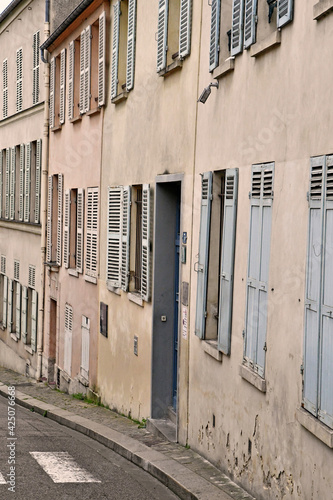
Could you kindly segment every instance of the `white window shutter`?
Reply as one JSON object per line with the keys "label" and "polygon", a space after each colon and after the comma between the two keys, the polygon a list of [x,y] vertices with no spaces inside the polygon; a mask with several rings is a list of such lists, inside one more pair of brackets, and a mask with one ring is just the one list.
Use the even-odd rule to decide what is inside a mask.
{"label": "white window shutter", "polygon": [[168,0],[159,0],[158,15],[158,20],[157,43],[157,72],[158,72],[166,68],[167,54],[167,47],[168,25]]}
{"label": "white window shutter", "polygon": [[68,89],[68,116],[69,120],[73,119],[74,103],[74,84],[75,62],[75,42],[71,41],[69,45],[69,66]]}
{"label": "white window shutter", "polygon": [[84,29],[81,33],[80,38],[80,83],[79,104],[80,114],[83,114],[85,111],[85,55],[86,45],[85,41],[86,37],[86,32]]}
{"label": "white window shutter", "polygon": [[122,215],[122,234],[121,263],[121,287],[123,291],[127,291],[129,283],[129,262],[130,256],[129,252],[130,244],[130,219],[131,197],[131,191],[129,186],[125,186],[123,190]]}
{"label": "white window shutter", "polygon": [[65,304],[65,327],[64,350],[64,369],[68,375],[71,375],[72,351],[72,342],[73,320],[73,309],[69,304]]}
{"label": "white window shutter", "polygon": [[244,0],[233,0],[232,17],[232,21],[231,44],[231,56],[234,56],[242,52],[243,48],[243,28],[244,18],[243,20],[244,14]]}
{"label": "white window shutter", "polygon": [[91,90],[91,41],[92,35],[91,30],[91,26],[88,26],[85,31],[85,78],[84,83],[85,87],[84,92],[84,107],[86,112],[90,110]]}
{"label": "white window shutter", "polygon": [[37,331],[38,309],[38,295],[36,291],[32,289],[32,294],[31,315],[31,348],[35,353],[36,351],[37,337]]}
{"label": "white window shutter", "polygon": [[210,226],[212,191],[212,172],[207,172],[202,175],[201,184],[201,205],[200,222],[199,245],[197,268],[197,289],[196,309],[195,328],[195,334],[202,340],[205,336],[206,311],[207,295],[208,260],[209,254]]}
{"label": "white window shutter", "polygon": [[13,281],[12,279],[8,279],[8,314],[7,318],[8,322],[8,328],[9,332],[12,332],[13,324]]}
{"label": "white window shutter", "polygon": [[219,49],[220,27],[220,4],[221,0],[212,0],[211,10],[211,18],[210,39],[209,62],[209,71],[211,72],[218,66],[219,58]]}
{"label": "white window shutter", "polygon": [[69,268],[70,250],[70,190],[66,190],[65,193],[65,199],[64,222],[64,257],[63,255],[64,264],[65,268]]}
{"label": "white window shutter", "polygon": [[30,200],[31,178],[31,143],[27,143],[26,145],[25,152],[25,173],[24,196],[24,222],[30,222]]}
{"label": "white window shutter", "polygon": [[244,48],[247,48],[256,42],[256,30],[257,8],[257,0],[245,0],[244,24]]}
{"label": "white window shutter", "polygon": [[133,90],[134,82],[135,56],[136,36],[136,0],[129,0],[128,5],[128,23],[127,46],[127,55],[126,78],[126,87],[127,91]]}
{"label": "white window shutter", "polygon": [[99,193],[98,188],[88,188],[87,213],[87,223],[86,252],[86,276],[97,277],[97,268],[98,246],[98,215]]}
{"label": "white window shutter", "polygon": [[42,164],[41,166],[42,160],[42,141],[40,138],[36,143],[36,166],[35,177],[36,175],[35,182],[35,214],[34,221],[37,225],[38,224],[40,220],[40,206],[41,184],[41,170]]}
{"label": "white window shutter", "polygon": [[28,301],[28,289],[25,285],[22,288],[22,298],[21,319],[21,334],[23,343],[26,344],[27,342],[27,321]]}
{"label": "white window shutter", "polygon": [[84,229],[84,189],[78,189],[77,194],[77,229],[76,252],[76,269],[79,273],[83,273],[83,251],[84,233],[83,235]]}
{"label": "white window shutter", "polygon": [[57,235],[56,258],[56,262],[58,266],[61,266],[62,254],[62,228],[63,206],[63,174],[58,174],[58,189],[57,212]]}
{"label": "white window shutter", "polygon": [[9,216],[10,220],[14,220],[15,218],[15,198],[16,176],[16,148],[15,146],[11,148],[10,149],[11,159],[10,180],[10,212]]}
{"label": "white window shutter", "polygon": [[121,214],[122,192],[122,188],[118,187],[116,188],[108,188],[108,197],[107,238],[107,283],[112,286],[117,288],[120,287],[120,273],[121,251]]}
{"label": "white window shutter", "polygon": [[48,200],[47,223],[47,239],[46,258],[47,262],[51,262],[52,260],[52,227],[53,223],[52,219],[53,185],[53,176],[49,174],[48,179]]}
{"label": "white window shutter", "polygon": [[59,121],[62,125],[65,121],[65,101],[66,79],[66,49],[61,50],[60,59],[60,96],[59,103],[60,101],[59,108]]}
{"label": "white window shutter", "polygon": [[191,35],[192,13],[192,0],[181,0],[180,11],[180,17],[179,40],[179,57],[182,59],[190,54],[191,44]]}
{"label": "white window shutter", "polygon": [[23,221],[24,219],[24,192],[25,170],[25,145],[21,143],[20,148],[20,165],[19,186],[19,221]]}
{"label": "white window shutter", "polygon": [[293,14],[294,0],[278,0],[277,5],[277,27],[280,28],[292,21],[293,17]]}
{"label": "white window shutter", "polygon": [[148,184],[143,184],[142,189],[142,256],[141,279],[141,293],[142,299],[148,302],[150,298],[150,241],[150,185]]}
{"label": "white window shutter", "polygon": [[22,110],[23,104],[23,55],[22,48],[21,48],[16,51],[16,67],[17,71],[16,86],[16,111],[18,112]]}
{"label": "white window shutter", "polygon": [[4,276],[3,283],[3,317],[2,324],[3,328],[6,328],[7,326],[7,316],[8,296],[8,280],[7,276]]}
{"label": "white window shutter", "polygon": [[16,318],[16,336],[19,340],[20,339],[21,335],[21,287],[20,283],[16,283],[16,312],[15,310]]}
{"label": "white window shutter", "polygon": [[7,147],[6,152],[6,166],[5,187],[5,218],[9,220],[10,192],[10,174],[11,154],[11,149]]}
{"label": "white window shutter", "polygon": [[121,8],[120,6],[121,2],[118,0],[114,6],[113,29],[112,50],[111,73],[111,99],[115,98],[118,94],[118,70],[119,48],[119,41],[120,19]]}
{"label": "white window shutter", "polygon": [[40,37],[40,31],[39,31],[35,33],[34,32],[33,39],[33,104],[37,104],[39,101],[39,85],[40,81],[39,74],[39,59]]}
{"label": "white window shutter", "polygon": [[106,41],[106,15],[105,10],[99,17],[99,33],[98,56],[98,105],[101,106],[105,105],[105,63]]}
{"label": "white window shutter", "polygon": [[3,67],[2,65],[3,73],[3,119],[7,118],[8,114],[8,61],[6,58],[3,62]]}
{"label": "white window shutter", "polygon": [[56,59],[53,57],[50,62],[50,80],[49,101],[49,125],[52,129],[55,125],[55,88],[56,66]]}
{"label": "white window shutter", "polygon": [[81,368],[80,366],[81,375],[87,380],[89,380],[89,355],[90,333],[90,319],[85,316],[82,316],[81,331]]}
{"label": "white window shutter", "polygon": [[0,150],[0,218],[4,217],[3,216],[3,212],[2,208],[3,198],[2,193],[3,195],[3,172],[4,164],[3,160],[4,154],[3,150]]}

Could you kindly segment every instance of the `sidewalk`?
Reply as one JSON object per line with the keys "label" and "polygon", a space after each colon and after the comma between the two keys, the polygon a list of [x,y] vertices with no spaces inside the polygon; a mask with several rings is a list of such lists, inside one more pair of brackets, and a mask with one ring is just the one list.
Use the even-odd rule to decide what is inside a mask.
{"label": "sidewalk", "polygon": [[197,453],[176,443],[172,443],[152,434],[144,428],[138,428],[138,424],[106,408],[75,399],[71,395],[65,394],[51,388],[44,383],[40,383],[7,369],[0,367],[0,395],[7,397],[7,386],[12,385],[16,386],[16,403],[41,414],[88,436],[101,443],[150,473],[181,498],[185,500],[256,500],[239,487],[220,471]]}

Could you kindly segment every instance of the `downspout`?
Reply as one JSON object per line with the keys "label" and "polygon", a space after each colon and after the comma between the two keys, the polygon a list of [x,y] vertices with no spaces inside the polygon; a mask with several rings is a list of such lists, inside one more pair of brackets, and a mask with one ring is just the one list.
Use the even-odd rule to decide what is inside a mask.
{"label": "downspout", "polygon": [[[41,60],[45,63],[44,70],[44,90],[45,94],[44,103],[44,121],[43,128],[42,151],[42,166],[41,189],[41,212],[40,216],[41,230],[41,296],[39,302],[37,342],[37,380],[41,380],[42,374],[43,362],[42,358],[43,352],[43,337],[45,314],[45,292],[46,270],[45,262],[46,258],[46,234],[47,212],[47,196],[48,174],[49,139],[49,64],[44,57],[43,50],[41,50]],[[45,7],[44,40],[48,38],[50,34],[50,0],[45,0]]]}

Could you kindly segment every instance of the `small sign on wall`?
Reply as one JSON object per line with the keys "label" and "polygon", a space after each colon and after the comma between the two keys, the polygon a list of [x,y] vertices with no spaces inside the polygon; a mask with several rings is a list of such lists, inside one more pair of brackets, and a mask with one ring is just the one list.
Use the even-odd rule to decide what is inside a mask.
{"label": "small sign on wall", "polygon": [[108,305],[104,303],[100,302],[100,333],[107,338],[108,336]]}
{"label": "small sign on wall", "polygon": [[182,336],[184,340],[187,340],[188,320],[188,308],[185,306],[183,306],[182,309]]}

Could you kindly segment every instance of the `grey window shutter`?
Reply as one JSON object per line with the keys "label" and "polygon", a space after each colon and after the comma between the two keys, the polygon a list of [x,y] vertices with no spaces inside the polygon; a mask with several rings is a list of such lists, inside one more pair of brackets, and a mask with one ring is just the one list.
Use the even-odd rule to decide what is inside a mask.
{"label": "grey window shutter", "polygon": [[128,92],[133,88],[134,84],[135,53],[136,37],[136,0],[129,0],[128,5],[128,24],[127,47],[127,55],[126,78],[126,88]]}
{"label": "grey window shutter", "polygon": [[50,128],[53,128],[55,124],[55,87],[56,65],[56,59],[53,57],[50,62],[50,80],[49,101],[49,124]]}
{"label": "grey window shutter", "polygon": [[3,285],[3,317],[2,324],[3,328],[6,328],[7,326],[7,316],[8,296],[8,280],[7,276],[4,276]]}
{"label": "grey window shutter", "polygon": [[17,71],[16,86],[16,111],[18,112],[22,110],[23,106],[23,53],[22,48],[21,48],[16,51],[16,67]]}
{"label": "grey window shutter", "polygon": [[60,83],[59,116],[59,121],[62,125],[65,121],[65,100],[66,78],[66,49],[62,49],[60,56]]}
{"label": "grey window shutter", "polygon": [[38,295],[36,291],[32,289],[32,294],[31,315],[31,348],[35,353],[36,351],[37,337],[37,331],[38,309]]}
{"label": "grey window shutter", "polygon": [[211,11],[211,18],[210,39],[209,62],[209,71],[211,72],[218,66],[219,58],[219,49],[220,27],[220,4],[221,0],[212,0]]}
{"label": "grey window shutter", "polygon": [[2,197],[3,189],[3,166],[4,168],[3,161],[4,154],[3,150],[0,150],[0,218],[4,217],[3,216],[2,210],[3,196]]}
{"label": "grey window shutter", "polygon": [[86,275],[97,278],[97,268],[98,246],[98,223],[99,193],[98,188],[88,188],[87,213],[87,226],[86,249]]}
{"label": "grey window shutter", "polygon": [[[56,258],[56,262],[58,266],[61,266],[62,256],[62,229],[63,207],[63,174],[58,174],[58,189],[57,212],[57,235]],[[51,207],[52,209],[52,204]]]}
{"label": "grey window shutter", "polygon": [[10,196],[10,174],[11,154],[11,149],[7,147],[6,152],[6,165],[5,186],[5,218],[9,220],[9,216]]}
{"label": "grey window shutter", "polygon": [[256,30],[257,8],[257,0],[245,0],[244,26],[244,48],[247,48],[256,42]]}
{"label": "grey window shutter", "polygon": [[243,28],[244,18],[243,20],[244,14],[244,0],[233,0],[232,16],[231,49],[231,56],[235,56],[241,52],[243,48]]}
{"label": "grey window shutter", "polygon": [[26,145],[25,152],[25,174],[24,197],[24,222],[30,222],[30,197],[31,175],[31,143],[27,143]]}
{"label": "grey window shutter", "polygon": [[278,0],[277,7],[277,27],[280,28],[286,24],[292,21],[293,17],[293,8],[294,0]]}
{"label": "grey window shutter", "polygon": [[22,296],[21,325],[21,330],[22,340],[25,345],[27,342],[27,321],[28,301],[28,289],[26,286],[22,286]]}
{"label": "grey window shutter", "polygon": [[120,273],[121,251],[121,213],[122,191],[123,190],[119,187],[108,189],[108,197],[107,238],[107,283],[112,286],[117,288],[120,287]]}
{"label": "grey window shutter", "polygon": [[65,268],[69,268],[70,262],[70,190],[66,190],[65,193],[65,199],[64,222],[64,257],[63,255],[64,264]]}
{"label": "grey window shutter", "polygon": [[77,227],[76,250],[76,269],[79,273],[83,273],[83,251],[84,237],[83,233],[84,229],[84,189],[78,189],[77,194]]}
{"label": "grey window shutter", "polygon": [[9,332],[12,332],[13,326],[13,281],[12,279],[8,279],[8,313],[7,317],[8,323],[8,328]]}
{"label": "grey window shutter", "polygon": [[85,112],[90,110],[91,86],[91,37],[92,39],[91,30],[91,26],[88,26],[85,31],[85,59],[84,82],[84,108]]}
{"label": "grey window shutter", "polygon": [[21,285],[18,283],[16,283],[16,312],[15,310],[16,318],[16,336],[19,340],[20,339],[21,335]]}
{"label": "grey window shutter", "polygon": [[232,317],[233,289],[234,273],[234,258],[236,230],[236,221],[238,186],[238,169],[230,169],[226,171],[225,182],[223,222],[223,228],[221,252],[220,286],[219,303],[218,334],[218,349],[228,356],[230,352]]}
{"label": "grey window shutter", "polygon": [[99,17],[99,34],[98,57],[98,105],[101,106],[105,105],[105,62],[106,40],[106,15],[105,10]]}
{"label": "grey window shutter", "polygon": [[118,0],[114,6],[113,29],[112,50],[111,73],[111,99],[115,98],[118,94],[118,70],[119,48],[119,41],[120,19],[121,8],[120,6],[121,2]]}
{"label": "grey window shutter", "polygon": [[69,120],[73,119],[74,105],[74,85],[75,63],[75,42],[71,41],[69,45],[69,66],[68,71],[69,69],[68,86],[68,116]]}
{"label": "grey window shutter", "polygon": [[129,265],[130,233],[130,217],[131,195],[131,191],[129,186],[125,186],[123,190],[122,215],[122,239],[121,262],[121,286],[122,290],[126,292],[128,290],[129,280]]}
{"label": "grey window shutter", "polygon": [[179,57],[182,59],[190,54],[191,44],[192,5],[192,0],[181,0],[180,11],[180,17],[179,40]]}
{"label": "grey window shutter", "polygon": [[210,227],[211,204],[212,198],[212,172],[207,172],[202,175],[201,184],[201,204],[200,223],[199,246],[197,269],[197,295],[196,306],[195,329],[195,334],[202,340],[205,336],[206,311],[207,293],[208,261],[209,251]]}
{"label": "grey window shutter", "polygon": [[80,85],[79,100],[79,104],[80,114],[83,114],[85,111],[85,55],[86,45],[85,41],[86,37],[86,32],[87,31],[83,30],[80,35]]}
{"label": "grey window shutter", "polygon": [[10,165],[11,163],[10,176],[10,212],[9,216],[10,220],[14,220],[15,218],[15,198],[16,176],[16,149],[17,148],[14,147],[10,148],[11,160]]}
{"label": "grey window shutter", "polygon": [[52,228],[53,222],[52,218],[53,184],[53,177],[51,174],[48,178],[48,200],[47,223],[47,239],[46,258],[47,262],[51,262],[52,260]]}
{"label": "grey window shutter", "polygon": [[19,186],[19,221],[23,221],[24,219],[24,192],[25,170],[25,145],[21,143],[20,148],[20,165]]}
{"label": "grey window shutter", "polygon": [[150,231],[150,217],[151,213],[150,208],[150,184],[143,184],[142,187],[142,255],[141,278],[141,298],[147,302],[150,300]]}
{"label": "grey window shutter", "polygon": [[159,0],[158,15],[158,20],[157,43],[157,73],[166,67],[167,53],[167,47],[168,25],[168,0]]}
{"label": "grey window shutter", "polygon": [[8,61],[6,58],[3,62],[3,118],[7,118],[8,114]]}
{"label": "grey window shutter", "polygon": [[39,100],[39,59],[40,37],[40,31],[39,31],[35,33],[34,32],[33,39],[33,104],[37,104]]}
{"label": "grey window shutter", "polygon": [[42,160],[42,140],[40,139],[36,141],[36,161],[35,184],[35,212],[34,221],[37,225],[40,221],[40,207],[41,185],[41,170],[42,164],[41,166]]}

